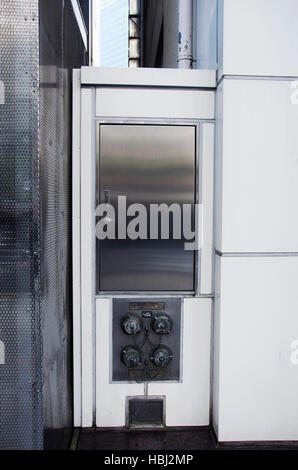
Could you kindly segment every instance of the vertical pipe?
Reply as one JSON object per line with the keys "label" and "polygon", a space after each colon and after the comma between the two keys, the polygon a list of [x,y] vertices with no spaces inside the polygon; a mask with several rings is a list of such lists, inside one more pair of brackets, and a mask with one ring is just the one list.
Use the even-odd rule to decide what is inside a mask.
{"label": "vertical pipe", "polygon": [[191,69],[193,61],[192,50],[192,39],[193,17],[193,0],[179,0],[178,9],[178,58],[177,60],[178,64],[178,68],[184,68]]}

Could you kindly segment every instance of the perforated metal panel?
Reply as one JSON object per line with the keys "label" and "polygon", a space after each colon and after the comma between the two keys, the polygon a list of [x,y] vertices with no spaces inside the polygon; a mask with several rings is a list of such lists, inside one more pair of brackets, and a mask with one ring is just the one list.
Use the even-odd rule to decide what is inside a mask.
{"label": "perforated metal panel", "polygon": [[0,449],[43,449],[45,430],[54,435],[44,446],[58,448],[66,445],[72,423],[71,394],[71,358],[70,253],[70,214],[71,134],[71,69],[84,64],[85,52],[70,0],[0,0],[0,78],[4,86],[4,97],[0,81],[0,307]]}
{"label": "perforated metal panel", "polygon": [[0,365],[0,449],[33,449],[42,447],[41,404],[41,380],[39,312],[39,259],[38,230],[39,213],[38,180],[38,1],[10,0],[0,0],[0,79],[4,85],[4,94],[0,106],[0,216],[1,220],[0,237],[0,340],[3,344],[5,353]]}

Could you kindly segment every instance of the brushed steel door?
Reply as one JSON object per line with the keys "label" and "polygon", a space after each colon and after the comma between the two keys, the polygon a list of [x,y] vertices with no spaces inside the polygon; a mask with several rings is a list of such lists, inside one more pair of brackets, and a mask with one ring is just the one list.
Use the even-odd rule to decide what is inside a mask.
{"label": "brushed steel door", "polygon": [[[116,234],[118,229],[118,221],[117,200],[118,196],[126,196],[127,208],[130,204],[139,203],[144,205],[149,213],[149,205],[165,203],[169,205],[174,204],[195,204],[196,126],[134,125],[103,124],[98,126],[97,185],[97,203],[109,202],[115,209]],[[97,275],[98,291],[194,291],[194,272],[195,260],[194,251],[186,251],[184,247],[185,239],[173,239],[173,221],[170,216],[170,239],[158,239],[116,239],[97,240]],[[148,217],[148,238],[150,222]],[[134,217],[126,217],[128,222]]]}

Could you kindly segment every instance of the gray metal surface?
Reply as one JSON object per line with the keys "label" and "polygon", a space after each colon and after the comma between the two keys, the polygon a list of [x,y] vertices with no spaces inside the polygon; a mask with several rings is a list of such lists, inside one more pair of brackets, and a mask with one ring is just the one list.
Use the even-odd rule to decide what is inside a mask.
{"label": "gray metal surface", "polygon": [[[162,204],[195,204],[195,137],[196,131],[194,126],[112,125],[99,125],[98,171],[98,202],[106,202],[107,197],[116,210],[116,230],[117,228],[117,196],[127,196],[127,207],[134,203],[142,203],[149,213],[149,203]],[[184,250],[184,239],[173,239],[173,223],[171,222],[170,239],[160,239],[132,240],[98,240],[98,262],[97,266],[99,291],[194,291],[194,252]]]}
{"label": "gray metal surface", "polygon": [[[112,349],[112,381],[118,382],[125,381],[123,382],[136,381],[140,382],[161,381],[180,381],[180,373],[181,339],[181,298],[176,298],[150,299],[146,298],[118,299],[113,298]],[[127,368],[121,360],[121,352],[128,344],[138,348],[142,354],[142,359],[141,363],[138,367],[131,369]],[[171,349],[173,356],[171,361],[165,368],[158,368],[150,359],[152,352],[161,345]],[[152,328],[152,320],[155,314],[165,313],[169,316],[172,322],[172,329],[169,334],[161,335],[155,333]],[[134,335],[124,333],[122,327],[122,323],[128,314],[133,314],[139,317],[142,322],[142,329],[138,334]]]}
{"label": "gray metal surface", "polygon": [[4,84],[4,104],[0,104],[0,216],[1,220],[0,239],[1,244],[0,257],[0,340],[4,343],[5,353],[5,363],[0,365],[0,449],[36,449],[42,447],[41,368],[41,348],[39,306],[39,232],[38,155],[38,2],[34,0],[0,0],[0,79]]}
{"label": "gray metal surface", "polygon": [[71,317],[71,234],[70,230],[71,172],[71,139],[72,117],[71,109],[72,93],[72,69],[85,64],[85,51],[70,1],[52,0],[40,0],[40,115],[39,119],[40,165],[40,207],[41,263],[41,324],[43,344],[43,423],[46,448],[59,448],[67,446],[70,441],[72,429],[72,373],[71,344],[72,340]]}
{"label": "gray metal surface", "polygon": [[0,106],[0,238],[0,339],[5,349],[5,364],[0,363],[0,449],[41,449],[44,445],[44,431],[62,432],[54,447],[64,446],[72,424],[70,348],[71,335],[70,282],[70,229],[69,225],[70,187],[68,182],[70,178],[71,80],[71,69],[84,63],[84,52],[70,1],[50,0],[0,0],[0,80],[4,83],[5,101]]}

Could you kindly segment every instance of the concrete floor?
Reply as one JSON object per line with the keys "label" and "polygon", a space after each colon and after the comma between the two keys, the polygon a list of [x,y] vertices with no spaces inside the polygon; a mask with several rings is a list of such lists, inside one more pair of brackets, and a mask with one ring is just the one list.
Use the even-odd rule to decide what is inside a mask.
{"label": "concrete floor", "polygon": [[211,427],[197,427],[195,428],[167,428],[163,430],[142,430],[114,429],[96,429],[80,430],[76,446],[76,450],[103,450],[107,451],[134,450],[173,450],[177,451],[194,450],[260,450],[298,450],[298,443],[267,442],[261,443],[242,443],[220,444],[216,443],[216,438]]}

